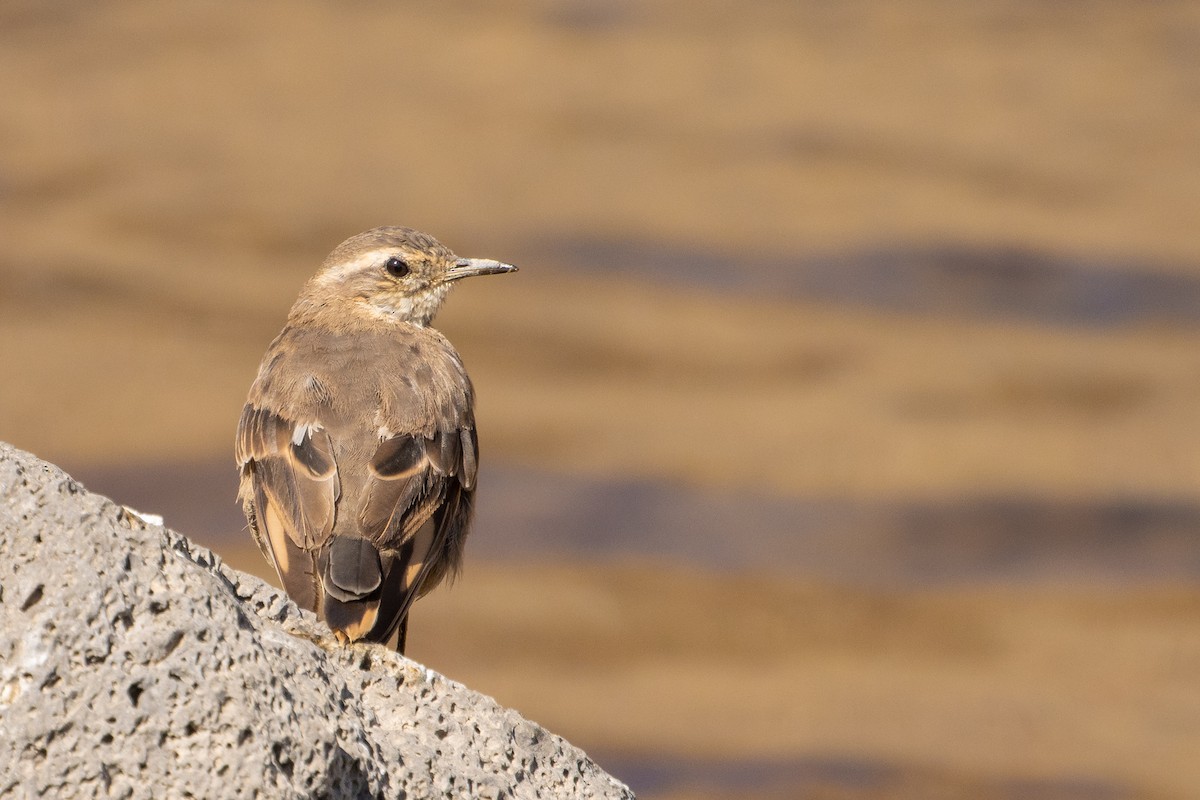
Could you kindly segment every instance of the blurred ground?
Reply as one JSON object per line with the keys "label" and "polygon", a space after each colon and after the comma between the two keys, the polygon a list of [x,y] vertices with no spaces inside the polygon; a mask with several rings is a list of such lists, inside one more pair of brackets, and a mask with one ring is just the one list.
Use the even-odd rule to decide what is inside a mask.
{"label": "blurred ground", "polygon": [[[476,379],[484,456],[497,494],[482,486],[478,548],[461,583],[416,607],[412,654],[564,733],[648,797],[1193,797],[1198,789],[1200,612],[1200,233],[1200,9],[1194,3],[719,3],[529,2],[513,4],[299,4],[7,3],[0,10],[0,437],[65,466],[90,486],[159,510],[213,509],[204,536],[240,566],[253,566],[215,463],[231,461],[232,430],[259,359],[303,281],[340,239],[378,223],[428,229],[461,254],[512,260],[523,271],[460,289],[439,319]],[[489,549],[484,521],[515,518],[526,515],[495,537],[509,545]],[[173,474],[193,492],[137,494]],[[883,580],[925,558],[946,569]]]}

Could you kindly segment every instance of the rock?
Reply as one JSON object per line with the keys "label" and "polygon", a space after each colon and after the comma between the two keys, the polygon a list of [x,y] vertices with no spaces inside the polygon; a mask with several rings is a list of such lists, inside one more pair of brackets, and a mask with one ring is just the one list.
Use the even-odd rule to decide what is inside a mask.
{"label": "rock", "polygon": [[602,771],[582,751],[492,700],[378,645],[338,646],[326,627],[266,583],[226,567],[213,553],[86,490],[56,467],[0,442],[0,797],[394,798],[633,797],[629,789]]}

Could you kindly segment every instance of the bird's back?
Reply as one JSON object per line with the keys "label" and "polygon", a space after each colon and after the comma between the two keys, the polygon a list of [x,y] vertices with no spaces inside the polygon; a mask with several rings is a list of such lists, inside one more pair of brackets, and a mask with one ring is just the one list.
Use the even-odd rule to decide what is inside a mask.
{"label": "bird's back", "polygon": [[[386,639],[410,603],[458,567],[469,521],[477,457],[471,384],[456,352],[438,331],[418,325],[394,324],[335,330],[311,323],[288,326],[268,349],[248,400],[239,429],[238,457],[243,466],[241,495],[261,549],[276,566],[291,595],[323,615],[331,625],[358,634],[349,638]],[[330,477],[322,470],[326,449],[334,471]],[[273,437],[260,435],[266,425],[274,425]],[[321,499],[332,497],[327,516]]]}

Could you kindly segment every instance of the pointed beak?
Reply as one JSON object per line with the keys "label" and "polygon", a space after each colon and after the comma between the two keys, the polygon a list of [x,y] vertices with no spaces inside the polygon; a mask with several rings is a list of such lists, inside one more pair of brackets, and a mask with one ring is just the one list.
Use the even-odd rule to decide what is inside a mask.
{"label": "pointed beak", "polygon": [[459,258],[447,273],[446,280],[451,281],[473,276],[504,273],[517,271],[517,267],[512,265],[493,260],[483,259]]}

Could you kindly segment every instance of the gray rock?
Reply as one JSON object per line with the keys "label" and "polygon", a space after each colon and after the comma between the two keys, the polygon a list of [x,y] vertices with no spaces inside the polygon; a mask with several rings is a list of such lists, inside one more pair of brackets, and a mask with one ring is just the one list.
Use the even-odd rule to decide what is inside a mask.
{"label": "gray rock", "polygon": [[224,566],[213,553],[86,490],[56,467],[0,442],[0,797],[392,798],[633,797],[629,789],[599,769],[583,752],[496,702],[377,645],[339,646],[322,624],[267,584]]}

